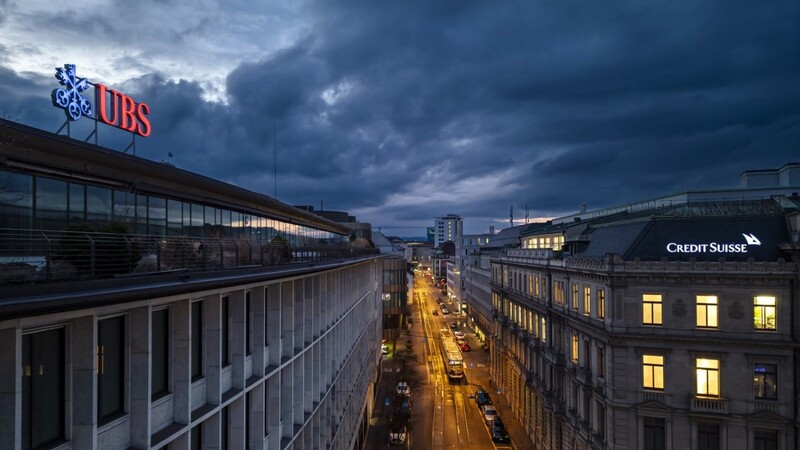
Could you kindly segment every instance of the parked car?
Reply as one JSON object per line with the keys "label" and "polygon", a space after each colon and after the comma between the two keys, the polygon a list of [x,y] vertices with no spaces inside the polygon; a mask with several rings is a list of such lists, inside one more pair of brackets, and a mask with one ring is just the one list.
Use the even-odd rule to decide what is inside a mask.
{"label": "parked car", "polygon": [[439,315],[439,314],[438,310],[434,310],[436,309],[432,310],[432,315]]}
{"label": "parked car", "polygon": [[506,443],[510,442],[510,437],[500,417],[497,416],[493,419],[490,431],[492,438],[494,442],[502,443]]}
{"label": "parked car", "polygon": [[465,339],[466,336],[464,332],[460,330],[455,330],[454,332],[454,336],[458,339]]}
{"label": "parked car", "polygon": [[411,391],[409,386],[407,382],[403,381],[399,381],[397,384],[396,389],[396,395],[405,396],[409,396]]}
{"label": "parked car", "polygon": [[493,405],[489,404],[481,407],[483,418],[487,426],[491,426],[492,421],[498,416],[497,412]]}
{"label": "parked car", "polygon": [[445,307],[443,307],[442,310],[442,314],[445,315],[446,315],[450,313],[448,309]]}
{"label": "parked car", "polygon": [[460,344],[460,349],[465,352],[467,352],[471,350],[471,348],[467,342],[462,342],[464,343]]}
{"label": "parked car", "polygon": [[485,405],[491,405],[492,401],[487,391],[483,390],[484,389],[480,389],[475,392],[475,400],[479,408]]}
{"label": "parked car", "polygon": [[455,322],[451,322],[449,325],[449,328],[455,330],[457,328],[457,324]]}

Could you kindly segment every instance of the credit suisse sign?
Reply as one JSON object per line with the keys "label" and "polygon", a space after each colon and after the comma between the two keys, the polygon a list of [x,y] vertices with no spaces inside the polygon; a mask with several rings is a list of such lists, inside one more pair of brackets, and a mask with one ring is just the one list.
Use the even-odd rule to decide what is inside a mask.
{"label": "credit suisse sign", "polygon": [[745,240],[744,243],[725,242],[723,243],[716,242],[698,243],[681,243],[671,242],[666,245],[667,252],[672,253],[747,253],[748,247],[752,245],[761,246],[760,240],[751,233],[747,234],[741,233]]}
{"label": "credit suisse sign", "polygon": [[76,121],[83,116],[93,117],[95,111],[91,102],[83,93],[88,90],[90,85],[94,86],[95,100],[98,104],[98,110],[95,119],[107,124],[144,137],[149,136],[152,130],[151,124],[147,116],[151,110],[145,102],[137,102],[129,96],[109,88],[102,84],[93,84],[86,79],[77,77],[75,65],[66,63],[63,68],[56,68],[56,78],[63,87],[52,90],[53,105],[63,109],[69,120]]}

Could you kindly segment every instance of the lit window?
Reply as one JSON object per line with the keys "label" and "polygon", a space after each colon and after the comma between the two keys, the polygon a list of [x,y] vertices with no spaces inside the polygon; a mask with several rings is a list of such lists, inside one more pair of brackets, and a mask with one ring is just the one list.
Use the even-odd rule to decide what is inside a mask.
{"label": "lit window", "polygon": [[762,364],[758,363],[754,365],[754,391],[756,399],[760,399],[777,400],[777,365],[773,364]]}
{"label": "lit window", "polygon": [[776,330],[776,301],[775,297],[769,296],[758,296],[754,298],[754,328],[757,330]]}
{"label": "lit window", "polygon": [[579,358],[579,342],[577,334],[572,334],[572,351],[571,358],[574,363],[577,363]]}
{"label": "lit window", "polygon": [[547,340],[547,326],[546,319],[545,317],[541,317],[541,329],[540,327],[541,333],[541,340],[544,344]]}
{"label": "lit window", "polygon": [[642,307],[643,305],[643,324],[648,325],[662,325],[662,298],[661,294],[643,294]]}
{"label": "lit window", "polygon": [[718,300],[717,296],[701,296],[696,296],[697,327],[710,328],[714,328],[718,327]]}
{"label": "lit window", "polygon": [[605,318],[605,311],[606,307],[605,302],[605,291],[602,289],[598,289],[597,296],[598,307],[597,308],[597,314],[598,318],[603,319]]}
{"label": "lit window", "polygon": [[572,284],[572,289],[571,308],[577,311],[578,307],[578,292],[579,292],[577,284]]}
{"label": "lit window", "polygon": [[587,316],[591,314],[591,289],[588,285],[584,289],[584,309],[583,314]]}
{"label": "lit window", "polygon": [[697,358],[696,363],[696,373],[697,395],[701,396],[718,397],[720,396],[719,361],[720,360],[712,359]]}
{"label": "lit window", "polygon": [[659,355],[642,355],[643,367],[643,386],[645,389],[664,390],[664,357]]}

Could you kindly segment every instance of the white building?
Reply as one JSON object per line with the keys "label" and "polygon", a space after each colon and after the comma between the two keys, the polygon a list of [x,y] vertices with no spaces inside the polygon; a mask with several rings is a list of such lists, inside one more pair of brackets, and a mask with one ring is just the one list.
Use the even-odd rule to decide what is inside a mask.
{"label": "white building", "polygon": [[455,242],[457,236],[463,234],[463,224],[462,219],[459,215],[453,214],[448,214],[447,216],[435,218],[435,233],[434,248],[438,248],[443,243],[449,241]]}

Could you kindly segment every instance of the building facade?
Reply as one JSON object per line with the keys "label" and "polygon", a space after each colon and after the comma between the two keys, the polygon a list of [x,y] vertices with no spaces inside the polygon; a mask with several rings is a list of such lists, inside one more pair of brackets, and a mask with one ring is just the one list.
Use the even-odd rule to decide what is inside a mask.
{"label": "building facade", "polygon": [[0,131],[0,447],[14,449],[242,449],[362,449],[379,371],[384,261],[373,251],[348,247],[348,229],[265,196],[171,167],[2,121]]}
{"label": "building facade", "polygon": [[797,376],[798,352],[798,239],[800,198],[788,191],[777,191],[763,199],[702,201],[696,192],[692,200],[665,205],[643,204],[638,208],[556,224],[522,236],[523,249],[512,250],[492,260],[492,313],[493,319],[492,374],[538,449],[795,449],[798,444]]}
{"label": "building facade", "polygon": [[454,214],[449,214],[443,217],[439,217],[435,218],[435,234],[434,247],[439,248],[441,244],[449,241],[454,242],[457,236],[463,234],[463,222],[461,216]]}

